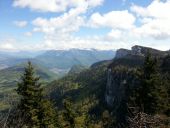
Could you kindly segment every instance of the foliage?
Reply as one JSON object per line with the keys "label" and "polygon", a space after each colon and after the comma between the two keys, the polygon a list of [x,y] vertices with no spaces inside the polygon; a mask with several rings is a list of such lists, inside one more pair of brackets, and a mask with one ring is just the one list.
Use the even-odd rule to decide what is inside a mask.
{"label": "foliage", "polygon": [[[58,109],[54,111],[53,104],[44,98],[43,90],[39,82],[39,78],[35,77],[31,64],[27,67],[21,81],[18,85],[17,91],[20,96],[20,103],[10,111],[9,118],[9,124],[15,125],[20,124],[20,127],[25,126],[29,127],[42,128],[48,127],[51,128],[55,127],[56,128],[113,128],[115,127],[122,128],[130,126],[135,128],[142,125],[139,121],[142,121],[143,125],[158,127],[169,125],[170,103],[169,101],[170,93],[170,82],[169,71],[162,68],[162,65],[168,65],[169,61],[167,62],[162,58],[154,58],[149,54],[144,58],[144,57],[130,56],[113,60],[113,62],[109,61],[105,61],[94,64],[88,69],[82,70],[81,72],[71,73],[59,80],[54,81],[45,87],[46,92],[51,99],[55,101],[55,105]],[[108,68],[112,70],[112,78],[118,87],[118,90],[115,91],[115,105],[111,108],[107,107],[105,100],[105,95],[109,90],[106,91],[107,73]],[[154,122],[157,115],[161,118],[161,122]],[[12,116],[14,117],[11,122],[13,123],[10,124],[10,120]]]}
{"label": "foliage", "polygon": [[17,106],[13,110],[9,119],[9,127],[11,127],[15,126],[18,121],[21,121],[22,123],[22,127],[26,127],[25,126],[32,128],[33,127],[37,128],[39,127],[44,128],[49,126],[50,128],[54,127],[54,123],[55,111],[52,107],[52,104],[48,101],[44,99],[43,94],[43,90],[40,83],[39,82],[39,77],[35,77],[34,74],[34,69],[32,66],[31,62],[28,62],[28,66],[25,69],[25,71],[21,79],[21,82],[18,83],[18,88],[16,89],[17,93],[20,97],[20,100]]}
{"label": "foliage", "polygon": [[165,84],[166,84],[165,79],[162,78],[161,75],[157,60],[153,58],[152,58],[150,54],[149,54],[145,57],[145,61],[143,67],[141,68],[141,72],[139,76],[140,82],[138,88],[136,88],[134,96],[135,98],[135,102],[140,109],[140,110],[149,114],[155,114],[165,110],[166,107],[167,109],[168,101],[168,97],[167,99],[168,93]]}

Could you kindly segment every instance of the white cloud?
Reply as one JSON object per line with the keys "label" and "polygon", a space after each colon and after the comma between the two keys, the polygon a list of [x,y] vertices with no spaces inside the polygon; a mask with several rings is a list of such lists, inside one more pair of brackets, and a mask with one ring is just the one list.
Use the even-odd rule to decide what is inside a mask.
{"label": "white cloud", "polygon": [[108,34],[107,37],[109,40],[116,39],[120,39],[122,34],[122,31],[118,30],[116,30],[112,29]]}
{"label": "white cloud", "polygon": [[170,38],[170,20],[164,19],[155,19],[151,20],[151,21],[147,23],[142,25],[142,26],[135,29],[134,28],[134,33],[142,37],[152,37],[156,39],[162,39],[160,40]]}
{"label": "white cloud", "polygon": [[[14,0],[13,6],[26,8],[27,7],[35,11],[48,12],[65,12],[59,16],[48,18],[38,17],[32,21],[33,28],[34,29],[30,32],[23,33],[27,36],[31,36],[33,32],[39,32],[43,33],[44,37],[40,43],[34,44],[34,49],[58,49],[81,48],[87,48],[106,49],[129,48],[136,44],[140,45],[149,46],[161,49],[167,49],[163,46],[169,46],[169,44],[161,40],[170,38],[170,15],[168,15],[170,4],[170,0],[165,2],[158,1],[154,1],[146,7],[136,6],[138,5],[132,5],[130,9],[131,11],[126,10],[112,11],[103,14],[99,12],[93,13],[90,17],[86,16],[88,9],[98,6],[102,4],[104,0],[49,0],[34,0]],[[88,35],[88,30],[84,37],[78,37],[75,33],[80,31],[81,27],[86,27],[91,29],[96,28],[100,31],[95,34],[97,35]],[[11,47],[14,46],[21,49],[21,47],[27,49],[32,49],[32,44],[27,44],[23,43],[23,46],[12,44]],[[103,29],[107,28],[111,30],[107,34],[105,31],[102,37],[100,33]],[[10,48],[10,44],[8,41],[7,46],[0,46],[4,48]],[[149,43],[153,41],[155,43]],[[138,23],[138,25],[135,24]]]}
{"label": "white cloud", "polygon": [[19,7],[23,8],[27,7],[31,9],[32,10],[43,12],[63,12],[70,8],[75,7],[76,7],[80,6],[84,4],[88,4],[89,7],[94,7],[98,6],[102,4],[104,0],[14,0],[13,5],[15,7]]}
{"label": "white cloud", "polygon": [[99,13],[94,13],[91,17],[89,21],[89,24],[93,27],[109,27],[113,29],[130,29],[134,27],[135,17],[130,13],[126,10],[122,11],[112,11],[107,13],[103,15],[102,15]]}
{"label": "white cloud", "polygon": [[143,7],[136,5],[132,5],[130,9],[130,10],[136,14],[138,16],[144,16],[142,17],[147,16],[149,15],[147,14],[149,14],[147,9]]}
{"label": "white cloud", "polygon": [[70,12],[65,13],[62,15],[57,17],[53,17],[48,19],[39,17],[32,21],[32,23],[34,26],[33,32],[39,32],[44,33],[44,38],[42,44],[39,46],[37,47],[46,48],[51,48],[55,49],[55,48],[59,49],[66,48],[70,48],[71,46],[75,46],[73,42],[75,42],[75,38],[72,35],[73,33],[78,31],[82,25],[83,26],[84,26],[86,17],[82,15],[86,13],[89,6],[86,4],[85,4],[80,7],[73,8],[68,11]]}
{"label": "white cloud", "polygon": [[24,33],[25,36],[30,37],[32,36],[32,32],[28,32]]}
{"label": "white cloud", "polygon": [[81,14],[85,13],[87,9],[87,5],[86,5],[72,9],[67,13],[65,13],[62,15],[58,17],[54,17],[49,19],[45,19],[40,17],[35,19],[32,23],[35,27],[34,30],[36,32],[42,32],[47,34],[51,34],[55,33],[59,31],[61,33],[68,33],[73,32],[78,30],[80,29],[78,28],[84,24],[84,17],[80,16]]}
{"label": "white cloud", "polygon": [[164,2],[156,0],[154,0],[151,4],[146,7],[136,6],[138,5],[132,5],[131,10],[131,11],[135,13],[139,16],[144,17],[160,18],[169,18],[170,20],[170,16],[166,13],[170,12],[170,0],[167,0]]}
{"label": "white cloud", "polygon": [[133,11],[139,18],[140,16],[141,26],[137,26],[137,27],[133,32],[137,35],[143,37],[152,37],[156,39],[165,39],[170,38],[170,14],[169,16],[170,8],[170,0],[168,0],[164,2],[154,0],[151,4],[146,7],[142,7],[134,5],[132,5],[131,9],[132,13]]}
{"label": "white cloud", "polygon": [[22,28],[27,26],[28,22],[26,21],[14,21],[14,24],[17,26]]}
{"label": "white cloud", "polygon": [[14,48],[14,46],[12,44],[8,43],[4,44],[0,44],[0,49],[7,50],[13,50]]}

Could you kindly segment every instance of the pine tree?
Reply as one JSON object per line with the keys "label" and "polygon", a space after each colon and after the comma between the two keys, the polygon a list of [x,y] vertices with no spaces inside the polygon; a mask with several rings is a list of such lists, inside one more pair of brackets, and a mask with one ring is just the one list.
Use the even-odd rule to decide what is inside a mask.
{"label": "pine tree", "polygon": [[51,103],[43,98],[43,90],[41,86],[41,83],[39,83],[39,77],[35,77],[34,73],[35,75],[34,69],[31,63],[32,62],[28,62],[28,66],[25,69],[24,75],[22,76],[21,81],[18,85],[17,92],[20,97],[20,102],[17,108],[18,109],[19,109],[21,113],[24,113],[21,115],[25,115],[25,119],[26,118],[24,122],[25,126],[32,128],[36,127],[37,128],[45,128],[48,126],[52,127],[52,126],[54,122],[55,111],[52,107]]}
{"label": "pine tree", "polygon": [[73,108],[72,101],[71,103],[70,99],[65,99],[63,103],[64,107],[64,114],[63,112],[64,119],[68,124],[66,125],[70,128],[75,128],[75,124],[76,124],[75,120],[76,116],[75,112]]}
{"label": "pine tree", "polygon": [[145,58],[144,64],[142,68],[141,69],[141,74],[139,75],[140,81],[140,82],[139,86],[135,92],[135,101],[140,109],[140,111],[142,111],[149,114],[156,114],[154,113],[158,112],[160,101],[160,88],[162,83],[161,82],[161,76],[159,72],[158,64],[156,59],[152,57],[150,53],[148,52],[147,56]]}

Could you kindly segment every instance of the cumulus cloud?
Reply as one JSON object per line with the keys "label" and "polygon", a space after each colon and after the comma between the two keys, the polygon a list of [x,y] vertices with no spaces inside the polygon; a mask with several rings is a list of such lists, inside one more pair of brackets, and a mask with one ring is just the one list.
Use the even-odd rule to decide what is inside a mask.
{"label": "cumulus cloud", "polygon": [[136,6],[138,5],[132,5],[131,7],[131,11],[134,12],[139,16],[146,17],[161,18],[168,18],[166,17],[170,18],[167,14],[168,13],[165,13],[170,11],[170,0],[167,0],[164,2],[156,0],[154,0],[151,4],[146,7]]}
{"label": "cumulus cloud", "polygon": [[107,35],[106,37],[109,41],[110,40],[120,39],[122,34],[122,31],[118,30],[116,30],[112,29]]}
{"label": "cumulus cloud", "polygon": [[28,22],[26,21],[14,21],[14,24],[17,26],[22,28],[27,26]]}
{"label": "cumulus cloud", "polygon": [[98,6],[102,4],[104,0],[49,0],[51,1],[47,0],[14,0],[13,5],[15,7],[19,7],[23,8],[27,7],[31,9],[32,10],[42,12],[63,12],[70,8],[75,7],[76,7],[80,6],[84,4],[88,4],[90,8],[91,7],[95,7]]}
{"label": "cumulus cloud", "polygon": [[116,29],[129,29],[134,27],[135,17],[130,13],[126,10],[122,11],[112,11],[107,13],[103,15],[102,15],[99,13],[94,13],[91,17],[89,21],[89,24],[93,27],[109,27],[113,29],[115,28]]}
{"label": "cumulus cloud", "polygon": [[[139,6],[134,4],[129,8],[127,10],[111,11],[103,14],[99,12],[95,12],[89,16],[87,16],[88,9],[98,6],[102,4],[104,0],[49,0],[33,0],[14,0],[13,6],[25,8],[26,7],[31,9],[31,10],[43,12],[62,12],[64,13],[56,17],[47,18],[41,17],[37,17],[32,21],[33,29],[31,32],[26,32],[25,35],[30,36],[34,33],[39,32],[43,33],[44,36],[41,43],[36,44],[33,46],[37,49],[58,49],[81,48],[87,48],[106,49],[129,48],[137,43],[139,45],[145,45],[164,49],[167,47],[160,47],[161,44],[168,45],[167,43],[161,42],[161,40],[168,39],[170,36],[170,15],[167,13],[170,12],[170,0],[163,1],[154,1],[146,7]],[[88,31],[84,37],[78,37],[75,33],[82,29],[80,27],[86,27],[86,29],[94,29],[98,28],[99,32],[98,36],[98,32],[94,35],[88,35]],[[106,28],[110,31],[108,33],[106,32],[101,36],[100,32]],[[27,48],[33,48],[30,46],[21,46]],[[148,41],[154,42],[155,45],[152,44]],[[11,46],[7,43],[9,48]],[[22,27],[25,25],[19,25]],[[153,40],[149,39],[153,37]],[[5,47],[6,46],[0,46]]]}
{"label": "cumulus cloud", "polygon": [[156,39],[166,39],[170,37],[170,15],[167,14],[170,12],[170,0],[168,0],[164,2],[154,0],[151,4],[146,7],[141,7],[136,5],[132,5],[131,10],[133,12],[139,17],[140,17],[141,21],[141,26],[136,28],[133,32],[139,36],[144,37],[152,37]]}
{"label": "cumulus cloud", "polygon": [[78,30],[80,26],[82,26],[84,23],[84,17],[80,15],[86,12],[88,6],[87,5],[83,5],[83,6],[72,9],[67,13],[65,13],[62,15],[58,17],[54,17],[49,19],[42,18],[40,17],[35,19],[32,23],[35,27],[34,30],[36,32],[42,32],[48,34],[52,34],[57,32],[58,30],[61,33],[68,33],[73,32]]}
{"label": "cumulus cloud", "polygon": [[[87,18],[84,14],[86,14],[89,8],[92,8],[98,6],[102,4],[104,0],[80,0],[79,2],[76,0],[59,0],[53,0],[49,2],[50,1],[42,0],[38,0],[34,1],[30,0],[27,1],[23,0],[15,0],[13,4],[13,6],[18,7],[24,7],[22,8],[28,7],[33,10],[37,11],[46,12],[61,12],[66,11],[65,13],[57,17],[45,18],[39,17],[35,19],[32,22],[33,27],[34,25],[33,32],[39,32],[44,33],[44,38],[42,43],[36,45],[34,46],[38,49],[57,49],[80,48],[86,48],[107,49],[118,48],[122,45],[123,47],[126,43],[118,40],[123,32],[120,29],[129,29],[133,27],[133,24],[135,20],[135,17],[126,10],[124,11],[115,11],[109,12],[103,15],[99,13],[95,13],[91,16],[89,21]],[[80,27],[83,27],[81,26],[92,27],[111,27],[112,29],[109,33],[103,36],[95,36],[81,37],[81,38],[73,35],[73,33],[79,31]],[[25,34],[26,36],[30,36],[33,34],[29,32],[26,32]],[[100,19],[94,19],[98,15]],[[100,20],[103,21],[100,24]],[[65,10],[69,9],[69,11]],[[87,22],[88,20],[88,24],[87,26]]]}
{"label": "cumulus cloud", "polygon": [[[80,27],[85,25],[85,19],[86,17],[82,14],[85,14],[87,11],[89,6],[88,4],[84,4],[80,6],[75,8],[70,9],[69,11],[57,17],[53,17],[48,19],[46,18],[39,17],[33,20],[32,23],[34,27],[33,32],[39,32],[44,33],[44,38],[42,44],[39,46],[42,48],[52,48],[54,49],[71,48],[71,46],[75,47],[75,45],[74,45],[76,41],[75,37],[72,36],[73,33],[79,31]],[[76,46],[80,46],[81,45],[77,45],[76,43]]]}

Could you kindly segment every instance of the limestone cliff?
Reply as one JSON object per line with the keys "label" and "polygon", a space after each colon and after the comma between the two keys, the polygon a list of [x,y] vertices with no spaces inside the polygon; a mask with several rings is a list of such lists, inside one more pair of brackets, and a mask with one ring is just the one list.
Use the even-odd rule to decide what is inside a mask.
{"label": "limestone cliff", "polygon": [[162,51],[155,49],[147,47],[145,47],[136,45],[132,47],[131,50],[123,49],[121,49],[117,50],[115,58],[119,58],[126,57],[128,55],[134,55],[141,56],[145,56],[148,52],[149,51],[153,56],[158,57],[166,56],[166,55],[170,54],[170,51]]}
{"label": "limestone cliff", "polygon": [[[106,91],[105,98],[107,105],[115,108],[115,109],[120,106],[119,105],[121,101],[126,99],[127,95],[125,90],[127,89],[127,86],[135,86],[135,82],[137,82],[137,81],[134,74],[137,67],[139,67],[143,64],[144,60],[144,56],[148,53],[148,50],[150,52],[152,56],[157,57],[159,58],[160,64],[168,65],[169,60],[168,62],[164,61],[169,59],[164,59],[168,54],[169,56],[170,51],[162,51],[146,47],[136,45],[131,48],[131,50],[123,49],[121,49],[117,50],[115,58],[112,62],[108,68],[107,78]],[[163,66],[164,68],[170,66]]]}
{"label": "limestone cliff", "polygon": [[115,110],[120,107],[119,106],[122,100],[125,100],[127,96],[128,95],[126,91],[136,85],[135,83],[137,83],[137,80],[134,75],[136,70],[134,69],[130,69],[123,67],[116,67],[113,69],[109,68],[108,71],[107,82],[106,89],[106,93],[105,98],[107,103],[109,107],[113,107]]}

